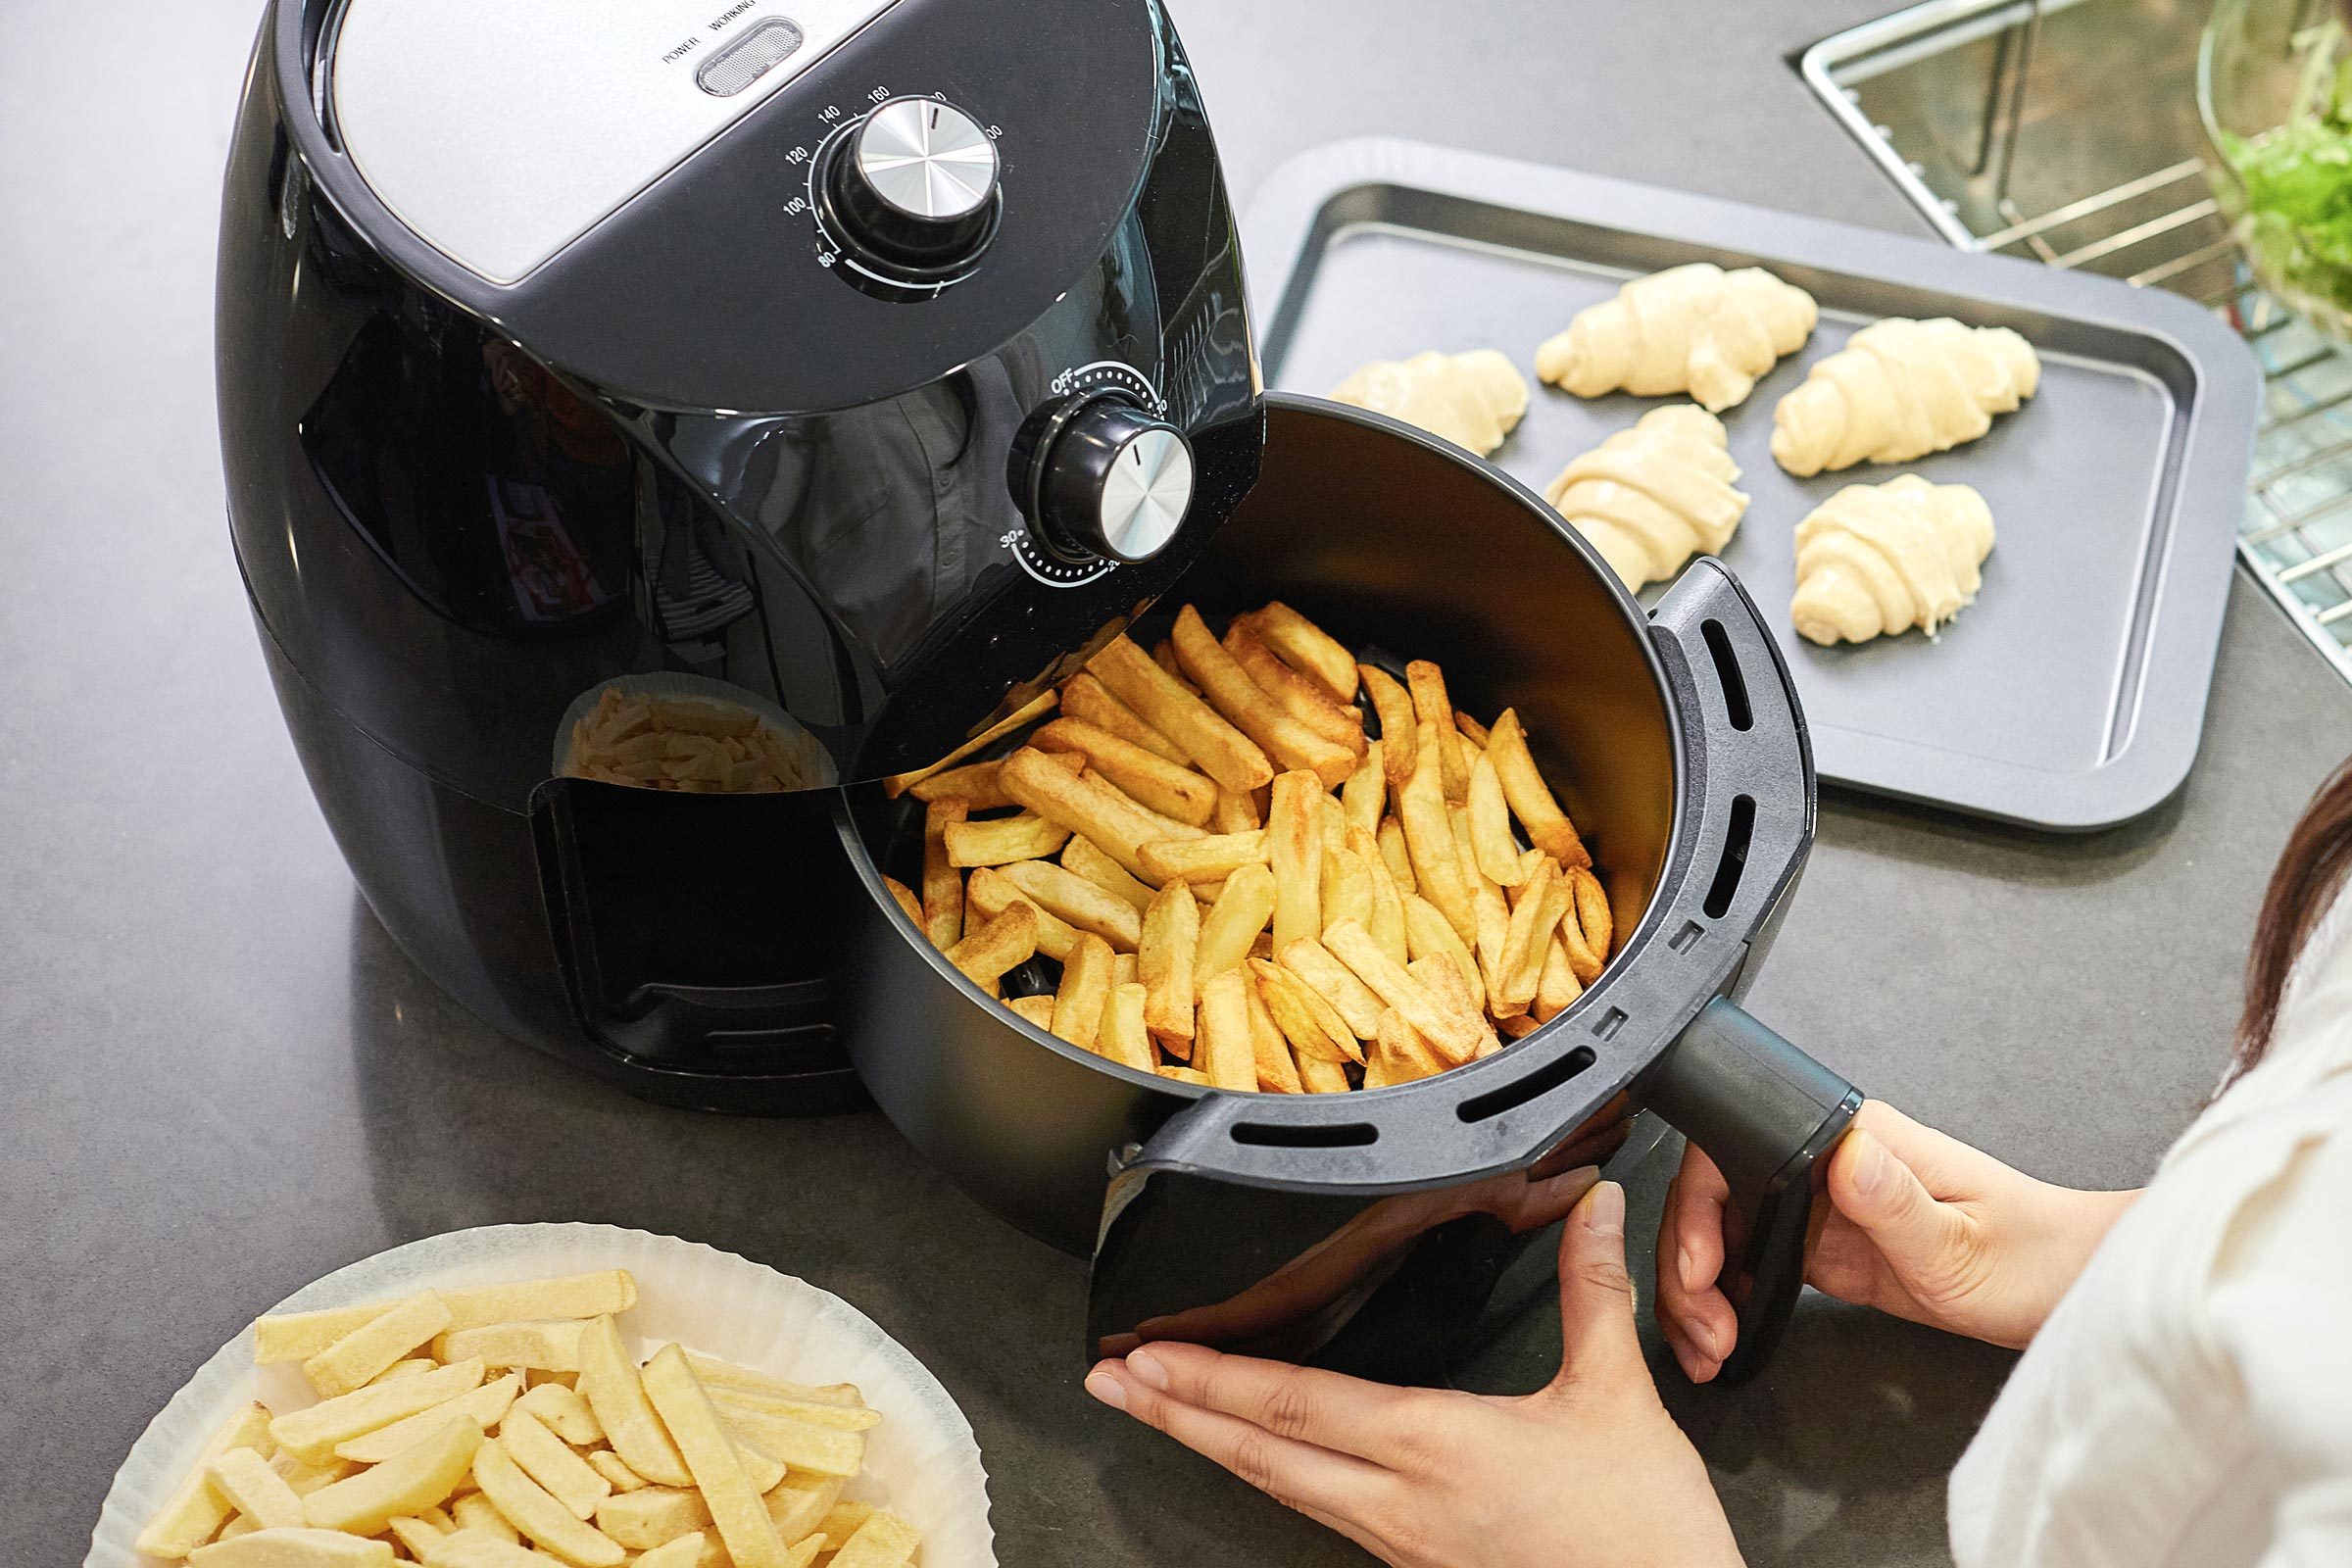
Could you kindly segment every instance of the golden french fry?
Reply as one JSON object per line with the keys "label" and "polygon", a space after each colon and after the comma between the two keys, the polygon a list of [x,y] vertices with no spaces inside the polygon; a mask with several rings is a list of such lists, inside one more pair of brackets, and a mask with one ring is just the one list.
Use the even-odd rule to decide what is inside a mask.
{"label": "golden french fry", "polygon": [[1320,877],[1323,844],[1320,811],[1324,796],[1315,774],[1294,770],[1278,776],[1273,783],[1265,837],[1278,894],[1273,920],[1274,947],[1278,953],[1295,941],[1319,937],[1323,925],[1320,916]]}
{"label": "golden french fry", "polygon": [[1605,888],[1589,867],[1575,867],[1572,872],[1575,896],[1575,914],[1588,951],[1605,965],[1613,947],[1613,915]]}
{"label": "golden french fry", "polygon": [[[1403,901],[1409,958],[1416,960],[1433,956],[1449,957],[1461,971],[1483,1009],[1491,1004],[1484,991],[1484,979],[1480,962],[1444,915],[1425,900],[1407,894]],[[1499,955],[1501,932],[1497,931],[1496,950]]]}
{"label": "golden french fry", "polygon": [[[735,1568],[784,1568],[786,1548],[775,1530],[760,1492],[746,1477],[734,1439],[697,1379],[681,1348],[671,1344],[649,1360],[642,1372],[646,1393],[682,1454]],[[858,1435],[809,1428],[850,1444],[862,1452],[862,1440]]]}
{"label": "golden french fry", "polygon": [[1301,939],[1277,948],[1278,964],[1302,980],[1336,1010],[1354,1039],[1371,1039],[1383,1004],[1373,990],[1318,940]]}
{"label": "golden french fry", "polygon": [[1332,700],[1343,705],[1352,704],[1355,695],[1356,665],[1352,653],[1314,623],[1282,602],[1271,602],[1251,616],[1251,629],[1284,661],[1318,683]]}
{"label": "golden french fry", "polygon": [[1219,787],[1217,801],[1209,824],[1211,831],[1219,835],[1251,831],[1263,826],[1251,794]]}
{"label": "golden french fry", "polygon": [[308,1465],[323,1465],[333,1456],[336,1446],[472,1390],[482,1382],[485,1364],[477,1359],[458,1362],[433,1372],[368,1387],[276,1417],[268,1425],[270,1441]]}
{"label": "golden french fry", "polygon": [[219,1543],[192,1550],[187,1559],[192,1568],[393,1568],[394,1560],[391,1544],[331,1531],[303,1528],[238,1532],[233,1524]]}
{"label": "golden french fry", "polygon": [[1490,741],[1490,732],[1487,726],[1465,711],[1456,709],[1454,715],[1455,727],[1464,742],[1483,754]]}
{"label": "golden french fry", "polygon": [[1195,1060],[1215,1087],[1232,1092],[1252,1092],[1257,1088],[1255,1049],[1250,1029],[1247,993],[1249,982],[1240,971],[1230,968],[1200,985]]}
{"label": "golden french fry", "polygon": [[1164,637],[1152,649],[1152,657],[1154,663],[1181,687],[1197,696],[1200,692],[1185,676],[1170,640]]}
{"label": "golden french fry", "polygon": [[271,1445],[270,1412],[256,1402],[241,1407],[207,1441],[193,1468],[135,1540],[136,1551],[165,1559],[179,1559],[212,1539],[232,1514],[233,1506],[211,1482],[208,1469],[213,1459],[235,1448],[252,1447],[265,1452]]}
{"label": "golden french fry", "polygon": [[578,1344],[582,1328],[581,1320],[534,1320],[482,1326],[443,1333],[433,1341],[433,1354],[443,1362],[478,1357],[488,1366],[576,1372],[578,1368]]}
{"label": "golden french fry", "polygon": [[[533,1387],[514,1401],[515,1407],[528,1412],[564,1442],[575,1446],[586,1447],[603,1443],[603,1432],[585,1399],[575,1390],[560,1384],[549,1383]],[[495,1420],[484,1423],[486,1427],[494,1425]]]}
{"label": "golden french fry", "polygon": [[1207,703],[1285,769],[1312,771],[1325,787],[1338,787],[1354,767],[1354,753],[1346,746],[1327,739],[1290,713],[1249,675],[1216,639],[1194,608],[1188,605],[1179,612],[1172,638],[1182,667],[1200,686]]}
{"label": "golden french fry", "polygon": [[904,1568],[910,1560],[920,1542],[919,1533],[903,1519],[886,1511],[877,1510],[870,1515],[835,1553],[830,1568]]}
{"label": "golden french fry", "polygon": [[1005,1006],[1028,1022],[1042,1029],[1051,1030],[1055,1003],[1052,996],[1038,995],[1004,1000]]}
{"label": "golden french fry", "polygon": [[[925,802],[948,798],[962,798],[971,813],[1001,808],[1016,804],[1003,791],[999,774],[1002,759],[951,768],[930,776],[912,786],[908,793]],[[1085,764],[1082,757],[1069,754],[1056,754],[1074,775]]]}
{"label": "golden french fry", "polygon": [[1024,748],[1004,760],[1000,776],[1007,792],[1029,809],[1087,838],[1132,874],[1149,877],[1137,853],[1144,843],[1205,836],[1197,828],[1173,822],[1146,808],[1090,770],[1075,778],[1035,748]]}
{"label": "golden french fry", "polygon": [[1351,919],[1370,928],[1374,905],[1373,887],[1368,867],[1348,849],[1327,846],[1324,851],[1318,916],[1325,924],[1341,919]]}
{"label": "golden french fry", "polygon": [[356,1464],[379,1464],[408,1448],[454,1418],[470,1418],[487,1430],[500,1424],[522,1392],[523,1379],[519,1372],[512,1372],[416,1413],[335,1445],[334,1458]]}
{"label": "golden french fry", "polygon": [[[1016,862],[999,868],[997,874],[1045,911],[1078,930],[1100,936],[1116,951],[1132,952],[1140,941],[1140,908],[1124,897],[1067,868],[1068,850],[1064,850],[1064,865],[1042,860]],[[1149,890],[1135,884],[1149,903]],[[1086,842],[1073,837],[1072,844]]]}
{"label": "golden french fry", "polygon": [[[1005,736],[1054,710],[1059,699],[1054,690],[1049,689],[1025,701],[930,766],[895,776],[885,781],[886,792],[893,800],[924,780],[947,770]],[[1008,693],[1007,704],[1015,700]]]}
{"label": "golden french fry", "polygon": [[882,879],[889,894],[908,919],[919,930],[928,934],[920,901],[906,885],[885,874]]}
{"label": "golden french fry", "polygon": [[1161,1063],[1155,1070],[1158,1076],[1172,1080],[1207,1087],[1211,1083],[1206,1074],[1191,1067],[1170,1063]]}
{"label": "golden french fry", "polygon": [[1512,1041],[1523,1039],[1542,1026],[1542,1021],[1531,1013],[1500,1020],[1495,1024],[1502,1035]]}
{"label": "golden french fry", "polygon": [[1241,963],[1275,910],[1278,895],[1274,873],[1265,866],[1254,863],[1238,868],[1226,878],[1225,887],[1203,919],[1196,956],[1196,981],[1200,984]]}
{"label": "golden french fry", "polygon": [[1385,775],[1392,791],[1400,790],[1418,764],[1418,724],[1408,690],[1386,671],[1369,663],[1358,666],[1363,684],[1379,723]]}
{"label": "golden french fry", "polygon": [[949,865],[961,869],[1001,865],[1014,861],[1041,858],[1057,853],[1070,836],[1070,829],[1027,810],[1012,817],[986,820],[950,822],[943,831]]}
{"label": "golden french fry", "polygon": [[1364,1087],[1370,1089],[1416,1081],[1445,1071],[1447,1065],[1430,1042],[1411,1026],[1396,1008],[1384,1009],[1371,1050],[1367,1054]]}
{"label": "golden french fry", "polygon": [[1391,814],[1380,824],[1378,838],[1381,855],[1401,894],[1411,896],[1418,892],[1417,880],[1411,863],[1408,846],[1399,819]]}
{"label": "golden french fry", "polygon": [[304,1361],[303,1373],[320,1397],[331,1397],[362,1388],[450,1326],[451,1315],[437,1293],[427,1290],[405,1299]]}
{"label": "golden french fry", "polygon": [[1163,887],[1144,915],[1142,942],[1138,949],[1139,976],[1148,993],[1146,1023],[1150,1034],[1173,1054],[1189,1060],[1193,1054],[1196,996],[1195,969],[1200,929],[1199,906],[1188,884],[1178,879]]}
{"label": "golden french fry", "polygon": [[1221,643],[1225,651],[1250,678],[1294,718],[1325,740],[1360,756],[1366,745],[1361,714],[1352,705],[1336,702],[1319,684],[1283,662],[1255,632],[1252,616],[1235,617]]}
{"label": "golden french fry", "polygon": [[1416,661],[1407,664],[1407,683],[1418,725],[1429,725],[1436,735],[1442,786],[1445,797],[1450,804],[1466,801],[1469,773],[1454,724],[1454,710],[1446,691],[1442,667],[1430,661]]}
{"label": "golden french fry", "polygon": [[[1006,972],[1031,958],[1039,951],[1040,911],[1025,899],[1019,899],[946,954],[949,961],[984,990],[998,985]],[[623,1456],[636,1466],[636,1460],[623,1449]]]}
{"label": "golden french fry", "polygon": [[1311,1059],[1334,1061],[1361,1060],[1360,1046],[1348,1025],[1334,1007],[1298,975],[1267,959],[1251,958],[1249,966],[1270,1014],[1291,1045],[1303,1073],[1305,1063]]}
{"label": "golden french fry", "polygon": [[1087,666],[1111,693],[1132,709],[1148,724],[1169,737],[1196,764],[1224,787],[1247,791],[1269,782],[1275,770],[1262,749],[1154,662],[1123,634],[1106,645]]}
{"label": "golden french fry", "polygon": [[[624,1269],[512,1284],[444,1291],[439,1293],[452,1317],[451,1327],[460,1329],[523,1319],[586,1317],[628,1310],[637,1299],[635,1280]],[[255,1325],[255,1364],[266,1365],[306,1359],[376,1317],[396,1303],[378,1302],[260,1318]]]}
{"label": "golden french fry", "polygon": [[1377,835],[1387,805],[1387,784],[1385,770],[1385,747],[1380,741],[1369,742],[1362,760],[1343,785],[1342,798],[1346,822],[1371,835]]}
{"label": "golden french fry", "polygon": [[1324,933],[1330,954],[1349,968],[1382,1001],[1396,1011],[1451,1064],[1472,1060],[1483,1035],[1469,1020],[1441,1005],[1427,988],[1388,957],[1361,925],[1343,921]]}
{"label": "golden french fry", "polygon": [[1477,1055],[1488,1054],[1490,1047],[1500,1049],[1494,1025],[1479,1005],[1463,972],[1451,957],[1435,956],[1406,965],[1408,974],[1423,985],[1439,1003],[1469,1022],[1480,1033],[1481,1041]]}
{"label": "golden french fry", "polygon": [[644,1391],[637,1368],[622,1348],[617,1329],[610,1315],[594,1319],[580,1342],[579,1392],[587,1398],[612,1448],[633,1471],[656,1485],[679,1487],[691,1484],[691,1475]]}
{"label": "golden french fry", "polygon": [[1138,930],[1140,939],[1140,914],[1149,904],[1154,889],[1134,877],[1118,861],[1084,835],[1074,835],[1062,852],[1059,862],[1064,869],[1127,903],[1139,916]]}
{"label": "golden french fry", "polygon": [[473,1476],[483,1494],[505,1519],[538,1547],[579,1568],[618,1568],[627,1556],[618,1543],[576,1516],[524,1473],[496,1438],[482,1441],[472,1456]]}
{"label": "golden french fry", "polygon": [[307,1523],[311,1528],[339,1530],[363,1536],[378,1535],[395,1515],[412,1515],[448,1497],[473,1463],[485,1440],[480,1424],[461,1415],[388,1459],[309,1494],[302,1500]]}
{"label": "golden french fry", "polygon": [[1210,822],[1220,786],[1205,776],[1109,731],[1083,720],[1063,716],[1047,724],[1032,736],[1028,745],[1052,754],[1076,754],[1109,781],[1150,809],[1199,828]]}
{"label": "golden french fry", "polygon": [[1511,810],[1526,831],[1530,842],[1570,869],[1590,866],[1592,860],[1572,823],[1560,808],[1530,754],[1521,722],[1514,709],[1506,709],[1493,726],[1486,754],[1494,763]]}
{"label": "golden french fry", "polygon": [[929,940],[944,952],[961,941],[963,924],[962,882],[948,854],[946,830],[966,821],[969,807],[962,800],[951,798],[926,803],[922,887],[923,927]]}
{"label": "golden french fry", "polygon": [[1390,956],[1401,964],[1410,958],[1402,896],[1372,833],[1352,824],[1348,833],[1348,852],[1363,866],[1369,887],[1370,911],[1363,923]]}
{"label": "golden french fry", "polygon": [[998,867],[982,867],[972,873],[965,887],[968,920],[992,921],[1018,905],[1031,907],[1036,923],[1035,950],[1058,961],[1064,960],[1080,934],[1075,928],[1045,910]]}
{"label": "golden french fry", "polygon": [[1498,1017],[1526,1012],[1539,987],[1542,965],[1551,940],[1551,928],[1539,924],[1543,916],[1557,920],[1560,906],[1553,902],[1561,878],[1557,862],[1545,855],[1522,886],[1520,900],[1510,915],[1498,966],[1500,979],[1490,993],[1490,1003]]}
{"label": "golden french fry", "polygon": [[303,1500],[255,1447],[241,1446],[227,1450],[213,1460],[206,1471],[214,1487],[239,1513],[253,1520],[260,1529],[301,1528],[306,1522]]}
{"label": "golden french fry", "polygon": [[1185,751],[1111,693],[1094,674],[1082,670],[1062,687],[1062,710],[1069,716],[1092,724],[1181,765],[1189,765],[1192,760]]}
{"label": "golden french fry", "polygon": [[691,1490],[650,1487],[609,1498],[598,1510],[597,1525],[604,1534],[626,1548],[640,1550],[656,1548],[692,1532],[709,1529],[713,1521],[702,1495]]}
{"label": "golden french fry", "polygon": [[1231,971],[1245,977],[1243,987],[1249,1017],[1254,1064],[1255,1087],[1264,1092],[1298,1094],[1303,1091],[1291,1046],[1273,1016],[1260,986],[1247,970]]}
{"label": "golden french fry", "polygon": [[1120,953],[1114,955],[1113,982],[1115,986],[1138,983],[1138,960],[1135,953]]}
{"label": "golden french fry", "polygon": [[1337,795],[1322,795],[1317,798],[1316,814],[1325,853],[1345,848],[1348,818],[1343,803]]}
{"label": "golden french fry", "polygon": [[1440,778],[1439,748],[1434,726],[1424,726],[1417,744],[1418,763],[1398,793],[1397,807],[1418,891],[1442,911],[1466,943],[1475,940],[1477,926],[1473,881],[1461,862]]}
{"label": "golden french fry", "polygon": [[1099,1054],[1110,1060],[1139,1071],[1152,1072],[1157,1067],[1157,1055],[1146,1023],[1147,988],[1139,983],[1119,983],[1112,992],[1098,1039]]}
{"label": "golden french fry", "polygon": [[1584,989],[1574,975],[1572,962],[1565,945],[1556,932],[1545,958],[1532,1014],[1538,1023],[1548,1022],[1575,1002]]}
{"label": "golden french fry", "polygon": [[1113,981],[1114,956],[1110,946],[1099,936],[1088,933],[1080,935],[1065,961],[1058,989],[1053,1001],[1048,1025],[1052,1032],[1081,1049],[1095,1050]]}
{"label": "golden french fry", "polygon": [[1482,754],[1472,764],[1467,806],[1470,830],[1478,866],[1489,879],[1504,887],[1516,886],[1522,873],[1519,849],[1511,833],[1509,812],[1499,778],[1492,760]]}
{"label": "golden french fry", "polygon": [[1243,833],[1143,843],[1138,857],[1145,877],[1165,884],[1179,881],[1197,883],[1224,880],[1244,866],[1267,864],[1272,851],[1267,830],[1259,829]]}

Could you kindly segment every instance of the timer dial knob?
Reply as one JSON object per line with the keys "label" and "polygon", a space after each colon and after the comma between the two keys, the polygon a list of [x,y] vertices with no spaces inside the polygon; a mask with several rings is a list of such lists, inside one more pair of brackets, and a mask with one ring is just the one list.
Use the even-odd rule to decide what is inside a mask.
{"label": "timer dial knob", "polygon": [[1189,508],[1195,484],[1194,455],[1182,431],[1120,395],[1110,392],[1050,410],[1028,422],[1014,446],[1013,482],[1039,543],[1053,556],[1072,562],[1101,559],[1135,564],[1154,558],[1175,538]]}
{"label": "timer dial knob", "polygon": [[993,237],[1001,206],[998,151],[984,127],[964,111],[938,99],[904,97],[884,102],[837,143],[824,176],[824,194],[841,240],[882,270],[916,282],[950,277],[966,270]]}

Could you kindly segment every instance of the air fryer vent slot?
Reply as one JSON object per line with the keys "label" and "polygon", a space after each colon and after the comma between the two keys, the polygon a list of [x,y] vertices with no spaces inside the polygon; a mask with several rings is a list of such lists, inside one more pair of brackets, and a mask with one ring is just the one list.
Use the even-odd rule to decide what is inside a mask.
{"label": "air fryer vent slot", "polygon": [[1726,705],[1729,722],[1737,731],[1745,732],[1752,728],[1753,716],[1747,688],[1727,632],[1719,620],[1707,619],[1701,625],[1702,636],[1716,669]]}
{"label": "air fryer vent slot", "polygon": [[1515,1108],[1561,1086],[1591,1067],[1597,1057],[1590,1047],[1580,1047],[1545,1065],[1501,1088],[1461,1102],[1456,1109],[1457,1117],[1464,1123],[1480,1122]]}
{"label": "air fryer vent slot", "polygon": [[1233,1141],[1244,1145],[1307,1149],[1358,1147],[1371,1145],[1378,1141],[1378,1129],[1372,1124],[1359,1122],[1323,1125],[1287,1125],[1258,1122],[1241,1122],[1233,1125],[1229,1133]]}
{"label": "air fryer vent slot", "polygon": [[1702,906],[1709,918],[1720,919],[1728,912],[1743,876],[1754,825],[1756,810],[1754,799],[1744,794],[1734,799],[1721,858]]}

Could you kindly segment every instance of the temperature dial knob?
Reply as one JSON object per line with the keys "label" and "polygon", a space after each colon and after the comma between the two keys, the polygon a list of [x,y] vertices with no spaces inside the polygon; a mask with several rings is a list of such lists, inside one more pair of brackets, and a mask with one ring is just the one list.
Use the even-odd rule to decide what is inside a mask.
{"label": "temperature dial knob", "polygon": [[1011,480],[1041,548],[1065,563],[1099,559],[1134,564],[1154,558],[1173,540],[1189,509],[1195,483],[1194,455],[1182,431],[1122,396],[1111,392],[1047,409],[1026,423],[1013,445]]}
{"label": "temperature dial knob", "polygon": [[905,97],[883,103],[836,142],[822,179],[822,194],[836,238],[871,268],[914,283],[951,279],[968,270],[995,234],[1001,205],[997,150],[985,128],[961,109],[935,99]]}

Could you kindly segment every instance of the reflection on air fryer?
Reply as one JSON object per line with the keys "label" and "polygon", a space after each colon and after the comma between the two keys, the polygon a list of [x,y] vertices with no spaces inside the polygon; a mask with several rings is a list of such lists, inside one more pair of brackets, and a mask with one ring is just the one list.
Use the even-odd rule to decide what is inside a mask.
{"label": "reflection on air fryer", "polygon": [[1612,911],[1588,851],[1533,760],[1516,711],[1505,710],[1490,727],[1454,708],[1440,665],[1416,660],[1398,681],[1280,602],[1235,618],[1220,639],[1190,605],[1152,653],[1122,634],[1038,707],[1060,710],[1006,755],[891,780],[924,804],[920,890],[888,880],[903,910],[962,973],[1031,1024],[1128,1068],[1231,1092],[1329,1093],[1408,1083],[1494,1054],[1561,1013],[1600,972],[1613,949]]}

